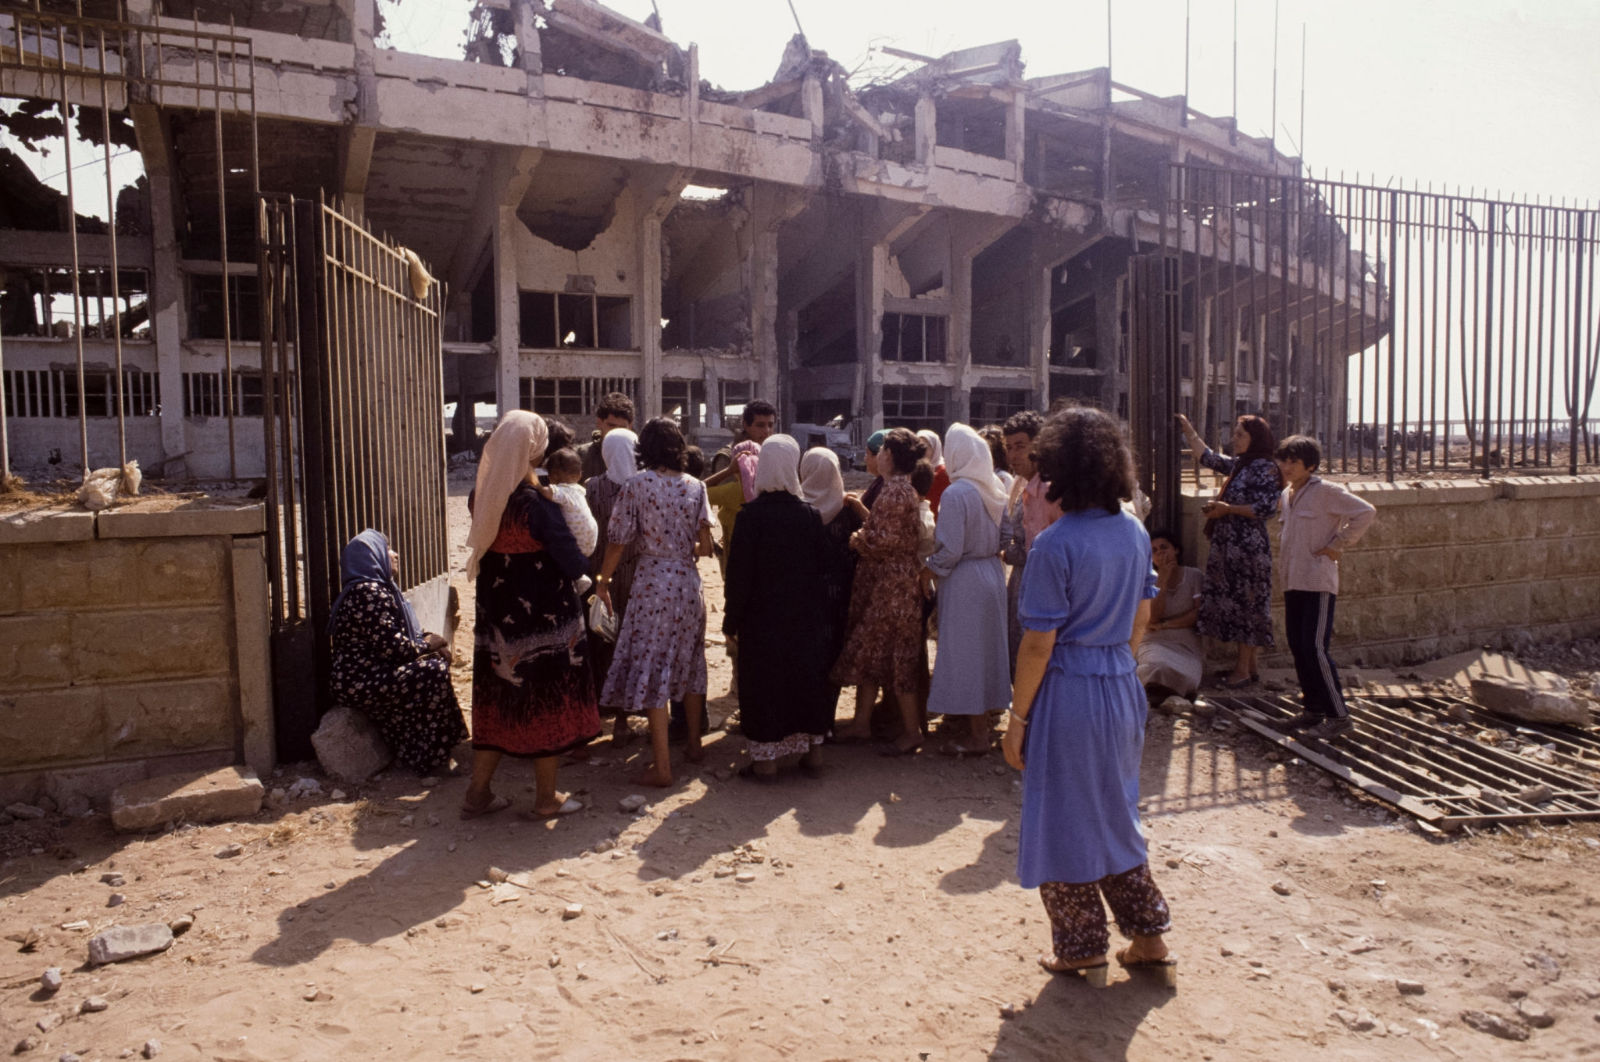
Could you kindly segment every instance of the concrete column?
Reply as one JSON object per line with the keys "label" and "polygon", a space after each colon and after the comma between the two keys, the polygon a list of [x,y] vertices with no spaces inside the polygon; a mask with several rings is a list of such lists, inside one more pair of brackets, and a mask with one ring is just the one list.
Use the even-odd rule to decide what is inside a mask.
{"label": "concrete column", "polygon": [[1030,254],[1024,298],[1027,343],[1026,352],[1028,363],[1034,374],[1034,409],[1045,409],[1049,404],[1049,353],[1051,337],[1051,303],[1052,263],[1036,249]]}
{"label": "concrete column", "polygon": [[748,243],[741,237],[743,255],[741,278],[749,299],[752,352],[758,367],[756,395],[784,408],[786,374],[782,373],[777,332],[778,300],[778,235],[783,225],[803,208],[810,196],[804,191],[759,183],[752,187],[749,200]]}
{"label": "concrete column", "polygon": [[972,346],[972,268],[975,257],[1018,223],[1020,219],[952,212],[949,225],[950,240],[948,261],[951,304],[947,342],[947,357],[956,370],[952,398],[955,414],[951,419],[965,422],[970,413],[970,392],[973,373]]}
{"label": "concrete column", "polygon": [[189,478],[184,456],[188,450],[183,412],[182,341],[186,324],[186,296],[176,224],[175,188],[168,127],[158,108],[148,103],[133,103],[130,108],[141,157],[148,181],[153,255],[150,301],[151,330],[155,342],[161,395],[161,429],[166,478]]}
{"label": "concrete column", "polygon": [[1014,92],[1006,113],[1005,129],[1006,157],[1016,166],[1016,181],[1022,182],[1025,151],[1025,135],[1026,93],[1020,90]]}
{"label": "concrete column", "polygon": [[497,359],[497,382],[496,391],[499,416],[520,406],[520,301],[517,274],[515,228],[521,224],[516,214],[516,206],[501,204],[496,206],[496,221],[493,231],[493,263],[495,286],[495,348]]}
{"label": "concrete column", "polygon": [[661,413],[661,389],[664,372],[662,362],[662,290],[661,253],[662,223],[677,203],[680,194],[691,180],[692,171],[668,166],[643,167],[631,180],[628,191],[635,221],[636,275],[637,279],[634,318],[636,340],[643,362],[636,404],[640,422]]}
{"label": "concrete column", "polygon": [[238,693],[242,739],[242,753],[245,763],[260,775],[276,767],[276,749],[271,672],[270,624],[265,543],[261,535],[231,539],[233,607],[238,673]]}
{"label": "concrete column", "polygon": [[803,115],[812,124],[812,134],[814,139],[823,138],[825,127],[825,115],[823,89],[820,80],[814,77],[806,77],[802,84],[801,97]]}
{"label": "concrete column", "polygon": [[857,383],[853,406],[860,418],[868,420],[871,432],[884,427],[881,350],[885,279],[887,275],[889,248],[887,242],[863,240],[860,246],[856,268],[858,361]]}
{"label": "concrete column", "polygon": [[511,0],[519,51],[520,66],[529,76],[529,95],[542,95],[542,41],[535,21],[536,9],[532,0]]}
{"label": "concrete column", "polygon": [[921,96],[915,105],[914,114],[915,158],[918,163],[931,166],[934,147],[937,142],[937,109],[932,97]]}

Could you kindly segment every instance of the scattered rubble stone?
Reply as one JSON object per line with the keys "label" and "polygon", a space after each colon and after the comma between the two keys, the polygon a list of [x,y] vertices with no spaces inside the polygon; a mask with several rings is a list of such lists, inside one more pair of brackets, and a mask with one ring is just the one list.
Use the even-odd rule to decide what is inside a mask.
{"label": "scattered rubble stone", "polygon": [[1586,703],[1569,692],[1569,685],[1565,679],[1554,674],[1539,672],[1538,676],[1546,685],[1540,685],[1503,676],[1481,675],[1470,679],[1472,700],[1496,714],[1524,721],[1589,726],[1590,711]]}
{"label": "scattered rubble stone", "polygon": [[82,1001],[79,1008],[81,1013],[97,1013],[105,1011],[109,1008],[109,1001],[101,996],[91,996]]}
{"label": "scattered rubble stone", "polygon": [[243,845],[237,842],[233,842],[222,846],[217,849],[214,854],[216,858],[231,858],[239,856],[243,853]]}
{"label": "scattered rubble stone", "polygon": [[648,802],[645,796],[638,794],[633,794],[620,799],[618,806],[621,813],[635,813],[643,809]]}
{"label": "scattered rubble stone", "polygon": [[1528,1031],[1520,1025],[1512,1023],[1496,1015],[1482,1011],[1469,1009],[1462,1012],[1460,1016],[1463,1023],[1474,1030],[1503,1039],[1515,1041],[1526,1041],[1529,1036]]}
{"label": "scattered rubble stone", "polygon": [[143,1046],[141,1052],[142,1056],[146,1059],[152,1059],[161,1053],[162,1047],[160,1042],[156,1040],[147,1040]]}
{"label": "scattered rubble stone", "polygon": [[60,968],[52,967],[45,970],[40,978],[40,983],[43,989],[47,992],[53,993],[59,990],[63,984],[63,978]]}
{"label": "scattered rubble stone", "polygon": [[324,715],[311,739],[318,761],[330,777],[352,784],[362,784],[393,760],[392,753],[374,724],[361,712],[342,706],[334,708]]}
{"label": "scattered rubble stone", "polygon": [[576,903],[566,904],[563,910],[562,915],[563,920],[571,920],[580,917],[583,913],[584,909],[582,904]]}
{"label": "scattered rubble stone", "polygon": [[1374,1016],[1368,1011],[1364,1009],[1355,1012],[1345,1009],[1335,1010],[1335,1016],[1350,1030],[1356,1032],[1369,1032],[1375,1030],[1378,1024]]}
{"label": "scattered rubble stone", "polygon": [[1285,883],[1281,881],[1274,881],[1271,886],[1272,891],[1277,894],[1283,896],[1287,896],[1291,894],[1291,888]]}
{"label": "scattered rubble stone", "polygon": [[1400,979],[1396,982],[1398,991],[1402,995],[1420,995],[1424,994],[1426,990],[1424,985],[1420,982],[1414,980]]}
{"label": "scattered rubble stone", "polygon": [[173,932],[164,924],[154,923],[137,926],[114,926],[103,931],[89,940],[88,955],[90,963],[97,965],[119,962],[166,950],[173,944]]}
{"label": "scattered rubble stone", "polygon": [[1527,803],[1540,804],[1550,801],[1554,795],[1553,791],[1548,784],[1540,783],[1524,787],[1517,792],[1517,798]]}
{"label": "scattered rubble stone", "polygon": [[125,884],[125,876],[118,872],[109,872],[102,875],[100,879],[101,883],[113,887],[119,887]]}
{"label": "scattered rubble stone", "polygon": [[22,1054],[32,1050],[37,1047],[39,1042],[37,1038],[31,1035],[27,1035],[18,1040],[13,1048],[13,1054]]}
{"label": "scattered rubble stone", "polygon": [[749,871],[737,872],[735,876],[735,882],[747,884],[754,882],[756,878],[754,873]]}
{"label": "scattered rubble stone", "polygon": [[201,823],[249,817],[259,812],[265,793],[264,786],[250,768],[230,767],[208,772],[193,772],[155,777],[117,787],[111,798],[111,814],[114,827],[122,832],[147,830],[178,822]]}
{"label": "scattered rubble stone", "polygon": [[58,1056],[58,1062],[82,1062],[81,1056],[71,1051],[67,1051]]}
{"label": "scattered rubble stone", "polygon": [[15,803],[6,807],[6,813],[19,820],[35,820],[42,819],[46,813],[43,808],[23,803]]}
{"label": "scattered rubble stone", "polygon": [[168,922],[168,927],[175,937],[187,932],[193,925],[195,920],[193,914],[185,914],[177,917]]}
{"label": "scattered rubble stone", "polygon": [[47,1012],[41,1018],[37,1020],[36,1025],[40,1032],[48,1033],[58,1026],[63,1019],[61,1014],[57,1012]]}
{"label": "scattered rubble stone", "polygon": [[112,893],[108,898],[107,903],[107,907],[116,907],[122,905],[126,900],[125,894],[120,893]]}
{"label": "scattered rubble stone", "polygon": [[1536,1029],[1548,1028],[1555,1023],[1555,1016],[1546,1008],[1530,999],[1525,998],[1519,1002],[1517,1009],[1519,1014],[1527,1024]]}

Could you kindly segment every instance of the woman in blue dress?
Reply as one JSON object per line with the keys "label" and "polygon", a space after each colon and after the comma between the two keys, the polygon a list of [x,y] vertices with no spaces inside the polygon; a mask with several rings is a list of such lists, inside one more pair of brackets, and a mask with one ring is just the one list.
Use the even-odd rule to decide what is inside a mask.
{"label": "woman in blue dress", "polygon": [[1106,983],[1109,938],[1102,895],[1132,945],[1116,953],[1122,966],[1159,966],[1170,978],[1174,967],[1161,936],[1171,928],[1167,903],[1151,878],[1137,804],[1147,702],[1136,673],[1134,651],[1145,629],[1156,588],[1147,530],[1119,504],[1134,494],[1133,460],[1115,419],[1092,408],[1072,408],[1050,415],[1034,446],[1037,468],[1064,515],[1034,539],[1018,605],[1024,633],[1019,651],[1013,705],[1003,747],[1007,762],[1024,772],[1018,875],[1024,888],[1038,888],[1052,926],[1053,951],[1039,961],[1050,972],[1080,972],[1098,987]]}

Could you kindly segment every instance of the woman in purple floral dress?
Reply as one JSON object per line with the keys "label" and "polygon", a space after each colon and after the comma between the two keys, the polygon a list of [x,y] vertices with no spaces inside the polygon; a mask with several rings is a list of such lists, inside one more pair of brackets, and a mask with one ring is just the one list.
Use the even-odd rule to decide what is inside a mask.
{"label": "woman in purple floral dress", "polygon": [[1276,444],[1269,424],[1259,416],[1241,416],[1234,427],[1232,441],[1236,457],[1221,456],[1208,448],[1185,416],[1177,416],[1189,446],[1204,466],[1227,476],[1218,497],[1201,508],[1210,545],[1196,629],[1201,635],[1239,644],[1236,663],[1230,674],[1218,676],[1223,688],[1242,688],[1257,681],[1257,650],[1275,646],[1271,615],[1272,557],[1265,521],[1276,513],[1282,489],[1282,477],[1272,455]]}
{"label": "woman in purple floral dress", "polygon": [[667,787],[673,783],[668,747],[669,700],[685,700],[689,731],[686,758],[693,763],[703,759],[700,738],[707,679],[705,655],[705,612],[696,558],[712,554],[710,506],[704,483],[683,473],[687,443],[674,420],[659,416],[646,424],[639,437],[639,455],[645,469],[625,482],[606,527],[608,543],[596,591],[610,605],[610,583],[627,545],[637,542],[639,553],[628,606],[601,695],[601,702],[648,715],[654,758],[653,768],[634,780],[635,784]]}

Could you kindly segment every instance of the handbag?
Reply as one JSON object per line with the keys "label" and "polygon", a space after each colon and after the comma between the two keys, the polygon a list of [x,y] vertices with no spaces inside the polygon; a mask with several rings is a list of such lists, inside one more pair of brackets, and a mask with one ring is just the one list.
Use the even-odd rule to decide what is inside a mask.
{"label": "handbag", "polygon": [[590,602],[588,612],[588,626],[596,636],[608,642],[615,642],[619,632],[619,623],[616,615],[597,594]]}

